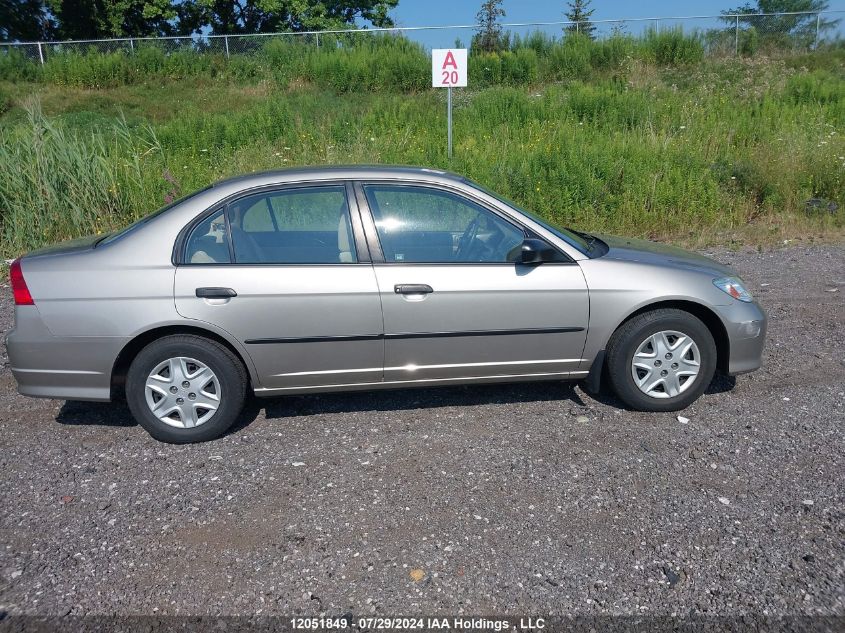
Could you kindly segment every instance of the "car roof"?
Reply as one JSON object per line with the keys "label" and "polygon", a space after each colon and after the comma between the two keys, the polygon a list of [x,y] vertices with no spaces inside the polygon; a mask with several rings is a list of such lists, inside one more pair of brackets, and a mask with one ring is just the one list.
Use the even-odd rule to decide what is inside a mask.
{"label": "car roof", "polygon": [[280,182],[291,180],[319,180],[331,178],[350,179],[417,179],[421,177],[436,177],[466,184],[466,178],[458,174],[438,169],[412,166],[390,165],[337,165],[335,166],[309,166],[250,173],[225,179],[215,182],[212,186],[216,188],[226,185],[248,185],[252,182],[258,184],[273,180]]}

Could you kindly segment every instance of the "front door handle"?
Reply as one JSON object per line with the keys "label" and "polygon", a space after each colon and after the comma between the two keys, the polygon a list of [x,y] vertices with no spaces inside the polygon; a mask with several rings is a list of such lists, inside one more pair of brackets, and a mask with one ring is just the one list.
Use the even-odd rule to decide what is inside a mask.
{"label": "front door handle", "polygon": [[425,284],[398,284],[393,287],[396,294],[410,295],[413,294],[429,294],[434,292],[433,288],[429,285]]}
{"label": "front door handle", "polygon": [[219,287],[204,287],[196,289],[196,296],[199,298],[227,299],[237,296],[237,292],[231,288]]}

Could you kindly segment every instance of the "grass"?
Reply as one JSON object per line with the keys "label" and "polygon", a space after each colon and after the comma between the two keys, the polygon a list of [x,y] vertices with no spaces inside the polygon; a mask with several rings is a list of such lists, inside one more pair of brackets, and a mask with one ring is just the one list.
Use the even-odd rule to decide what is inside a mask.
{"label": "grass", "polygon": [[[0,80],[37,82],[62,86],[105,88],[146,83],[152,80],[171,80],[195,78],[247,81],[259,79],[271,80],[282,86],[304,82],[340,92],[383,90],[414,92],[429,87],[430,57],[423,47],[403,37],[388,35],[357,35],[353,34],[323,38],[320,47],[297,40],[273,39],[267,41],[237,40],[233,43],[251,50],[227,57],[222,50],[196,51],[189,49],[167,52],[154,43],[140,43],[132,50],[106,53],[78,48],[68,52],[48,52],[44,65],[13,50],[0,55]],[[676,30],[649,31],[639,38],[620,35],[599,42],[577,35],[555,40],[538,32],[523,40],[516,39],[508,49],[499,53],[475,54],[471,57],[470,76],[474,85],[520,84],[569,78],[587,78],[592,72],[617,67],[629,58],[655,64],[672,65],[697,63],[705,56],[705,46],[701,36]]]}
{"label": "grass", "polygon": [[[103,66],[101,77],[118,77],[109,87],[93,88],[74,78],[70,85],[24,73],[0,83],[0,252],[6,258],[44,244],[80,235],[113,230],[163,205],[168,199],[233,174],[305,164],[396,163],[442,167],[460,172],[550,219],[584,229],[677,241],[694,247],[709,244],[766,244],[797,238],[839,239],[845,226],[845,56],[842,51],[816,52],[812,69],[787,59],[702,59],[694,42],[619,38],[595,45],[577,38],[552,43],[537,37],[501,54],[471,57],[471,89],[455,92],[455,157],[445,157],[445,93],[426,88],[431,67],[418,68],[414,46],[394,50],[392,43],[374,43],[369,50],[350,47],[328,55],[313,50],[314,59],[265,48],[261,55],[278,55],[271,72],[245,69],[215,73],[213,59],[202,62],[205,70],[183,76],[185,62],[149,57],[146,80]],[[375,73],[365,73],[368,55],[381,55],[379,46],[398,55]],[[830,201],[840,206],[833,214],[827,210]]]}

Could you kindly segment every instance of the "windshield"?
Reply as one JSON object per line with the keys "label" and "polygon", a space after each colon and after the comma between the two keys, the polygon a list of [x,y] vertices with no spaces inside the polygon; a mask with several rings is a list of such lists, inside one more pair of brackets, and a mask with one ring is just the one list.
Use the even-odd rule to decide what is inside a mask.
{"label": "windshield", "polygon": [[572,230],[552,224],[536,214],[521,207],[507,198],[489,190],[486,188],[474,182],[467,180],[467,183],[523,214],[556,236],[565,241],[586,255],[590,249],[591,241],[585,237],[586,234],[573,232]]}
{"label": "windshield", "polygon": [[170,203],[154,212],[145,216],[119,231],[108,235],[96,242],[95,246],[108,244],[117,240],[129,234],[139,227],[147,223],[156,217],[195,196],[211,188],[207,186]]}

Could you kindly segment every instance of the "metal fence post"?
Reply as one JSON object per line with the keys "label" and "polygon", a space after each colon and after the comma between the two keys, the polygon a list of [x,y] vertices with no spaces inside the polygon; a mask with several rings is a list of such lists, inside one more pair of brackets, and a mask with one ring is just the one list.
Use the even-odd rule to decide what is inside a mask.
{"label": "metal fence post", "polygon": [[660,27],[660,21],[658,18],[655,22],[655,33],[658,33],[659,35]]}
{"label": "metal fence post", "polygon": [[814,48],[817,50],[820,44],[820,13],[817,13],[816,28],[816,33],[815,44]]}
{"label": "metal fence post", "polygon": [[129,41],[131,53],[134,54],[135,51],[134,46],[134,41],[131,37],[129,40]]}
{"label": "metal fence post", "polygon": [[42,44],[43,43],[39,42],[37,44],[39,57],[41,65],[44,65],[44,57],[42,48]]}
{"label": "metal fence post", "polygon": [[230,56],[228,36],[229,35],[224,35],[224,41],[225,53],[227,60]]}
{"label": "metal fence post", "polygon": [[735,56],[738,56],[738,51],[739,29],[739,15],[736,15],[735,38]]}
{"label": "metal fence post", "polygon": [[316,45],[319,49],[320,45],[320,42],[319,33],[316,33]]}

